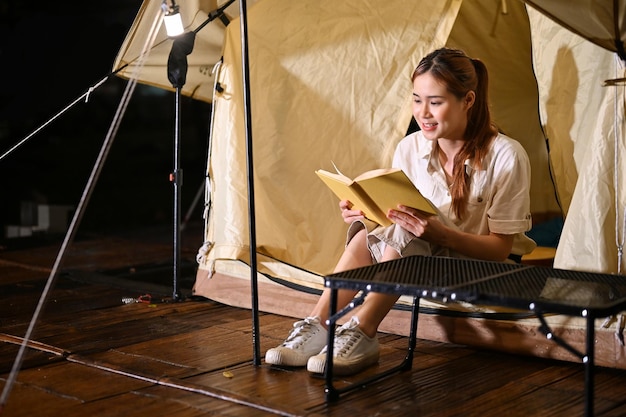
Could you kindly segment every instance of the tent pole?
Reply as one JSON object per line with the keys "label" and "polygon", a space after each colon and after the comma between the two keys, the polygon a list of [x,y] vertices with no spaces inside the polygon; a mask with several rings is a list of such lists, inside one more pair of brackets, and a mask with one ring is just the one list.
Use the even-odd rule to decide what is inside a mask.
{"label": "tent pole", "polygon": [[260,344],[258,334],[259,321],[258,314],[258,296],[257,273],[255,208],[254,195],[253,157],[252,142],[252,134],[249,81],[248,43],[247,32],[247,9],[245,0],[240,0],[240,19],[241,41],[242,73],[244,100],[244,118],[246,126],[246,138],[248,182],[249,222],[250,269],[251,293],[252,298],[251,302],[253,322],[252,330],[253,340],[253,361],[254,365],[260,365]]}

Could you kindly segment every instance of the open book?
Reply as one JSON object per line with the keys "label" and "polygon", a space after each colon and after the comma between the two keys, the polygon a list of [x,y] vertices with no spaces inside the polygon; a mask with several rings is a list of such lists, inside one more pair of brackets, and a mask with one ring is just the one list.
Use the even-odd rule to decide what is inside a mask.
{"label": "open book", "polygon": [[399,204],[414,208],[426,213],[433,214],[437,213],[435,206],[423,196],[401,169],[393,168],[385,169],[385,168],[368,171],[352,179],[342,174],[336,168],[336,173],[320,169],[315,172],[334,193],[341,200],[349,200],[353,205],[353,209],[360,210],[364,212],[366,218],[383,226],[388,226],[393,223],[386,216],[388,209],[396,209]]}

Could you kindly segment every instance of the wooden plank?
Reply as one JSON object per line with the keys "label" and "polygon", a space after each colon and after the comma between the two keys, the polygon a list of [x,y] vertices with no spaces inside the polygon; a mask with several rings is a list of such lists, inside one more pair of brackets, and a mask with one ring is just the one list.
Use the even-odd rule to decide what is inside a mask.
{"label": "wooden plank", "polygon": [[[262,399],[258,398],[251,398],[248,392],[241,393],[222,389],[214,383],[214,385],[198,384],[193,382],[193,378],[182,379],[178,378],[173,378],[166,375],[162,375],[157,378],[146,374],[142,375],[132,372],[132,370],[120,368],[107,368],[103,363],[92,363],[91,365],[101,370],[107,369],[111,372],[125,376],[137,378],[145,382],[150,382],[156,385],[180,390],[176,395],[177,401],[181,401],[181,393],[186,392],[191,392],[195,394],[219,400],[228,404],[242,406],[246,407],[246,411],[255,410],[269,411],[274,414],[292,415],[292,412],[280,411],[284,410],[284,406],[276,408]],[[212,402],[210,407],[210,411],[215,412],[216,409],[228,408],[228,414],[229,416],[232,408]],[[230,379],[235,376],[230,376],[226,377],[224,372],[220,370],[222,378],[226,378]],[[206,405],[207,401],[194,401],[196,404],[200,403]],[[171,392],[166,398],[173,398]],[[251,363],[247,367],[254,367]],[[255,415],[254,413],[244,413],[246,414]],[[140,357],[136,360],[142,360]]]}
{"label": "wooden plank", "polygon": [[[144,358],[148,358],[168,364],[175,364],[204,372],[220,369],[244,362],[251,362],[253,353],[251,335],[239,332],[226,331],[222,328],[211,327],[206,329],[163,337],[144,342],[120,347],[115,350],[133,357],[139,362]],[[126,363],[127,369],[133,369],[133,363]],[[107,355],[100,355],[99,358],[103,360],[107,359]]]}
{"label": "wooden plank", "polygon": [[[92,310],[87,314],[80,314],[73,308],[65,308],[57,314],[47,314],[38,324],[34,333],[34,339],[73,353],[97,350],[101,351],[153,339],[156,336],[165,337],[205,328],[209,326],[219,324],[221,320],[231,320],[235,317],[250,317],[246,310],[232,311],[228,314],[219,314],[219,305],[205,302],[187,301],[179,303],[164,303],[152,305],[141,303],[122,305],[121,301],[114,301],[120,298],[116,295],[114,300],[108,304],[115,304],[115,307]],[[23,335],[27,326],[25,322],[10,328],[14,334]],[[191,314],[187,318],[186,313]]]}
{"label": "wooden plank", "polygon": [[[64,357],[62,351],[53,347],[43,349],[35,343],[35,348],[27,348],[24,353],[22,361],[22,368],[29,368],[46,365],[51,363],[63,361]],[[12,368],[16,358],[22,342],[22,338],[16,338],[10,335],[0,334],[0,373],[8,373]]]}
{"label": "wooden plank", "polygon": [[40,280],[48,277],[50,273],[50,269],[41,267],[25,265],[26,264],[11,261],[0,258],[0,273],[2,277],[1,282],[3,285],[10,284],[18,284],[24,281]]}
{"label": "wooden plank", "polygon": [[244,395],[252,402],[265,404],[269,408],[279,410],[289,414],[304,415],[304,409],[312,405],[317,405],[324,402],[324,381],[320,378],[311,378],[303,368],[275,367],[266,365],[256,366],[249,364],[242,364],[227,369],[232,377],[226,378],[222,372],[213,372],[196,376],[188,379],[187,381],[196,385],[205,386],[239,395]]}
{"label": "wooden plank", "polygon": [[[87,239],[75,241],[66,249],[64,255],[63,270],[99,271],[104,265],[108,270],[153,262],[157,260],[168,259],[172,257],[172,244],[162,243],[156,240],[137,239],[112,236],[102,236],[97,239]],[[51,268],[59,254],[61,243],[31,248],[27,250],[2,252],[0,259],[32,267]],[[189,259],[193,259],[195,255],[188,246],[184,246],[182,255]]]}
{"label": "wooden plank", "polygon": [[[146,389],[141,391],[141,395],[154,396],[157,398],[168,401],[172,401],[180,405],[184,405],[200,412],[202,417],[211,416],[264,417],[283,415],[289,414],[282,414],[262,403],[254,404],[248,404],[243,401],[237,402],[236,399],[230,400],[225,396],[218,396],[221,394],[211,395],[201,391],[187,390],[175,390],[160,386]],[[173,410],[171,415],[178,417],[182,417],[177,410]],[[164,415],[160,410],[151,415]]]}
{"label": "wooden plank", "polygon": [[[122,304],[121,299],[126,293],[110,287],[82,284],[61,278],[54,281],[39,317],[43,319],[48,318],[54,318],[60,315],[75,315],[81,312],[93,310]],[[24,323],[29,322],[39,302],[47,281],[30,280],[15,284],[1,285],[0,289],[7,298],[7,303],[0,306],[0,313],[5,322],[9,320],[14,323]],[[18,317],[22,320],[14,319]]]}
{"label": "wooden plank", "polygon": [[[87,402],[112,397],[133,390],[148,386],[145,382],[131,378],[127,378],[93,368],[66,362],[29,369],[25,369],[20,372],[5,406],[5,412],[9,415],[38,415],[42,416],[63,415],[65,410],[72,405],[77,405]],[[39,399],[42,403],[37,403],[34,399]]]}
{"label": "wooden plank", "polygon": [[[546,337],[538,330],[539,321],[535,319],[519,320],[500,320],[447,315],[443,314],[420,314],[418,321],[418,338],[496,350],[516,354],[574,362],[581,362],[578,358]],[[304,317],[312,310],[319,296],[272,283],[259,282],[259,307],[261,311],[288,316],[295,318]],[[218,273],[213,278],[196,281],[202,284],[195,289],[213,300],[242,308],[250,308],[250,283],[246,280]],[[596,365],[626,369],[626,349],[615,336],[615,330],[596,328],[595,358]],[[392,309],[379,326],[379,331],[407,336],[410,328],[410,311]],[[565,325],[553,327],[553,333],[581,351],[585,349],[586,333],[582,327]]]}
{"label": "wooden plank", "polygon": [[[504,347],[523,350],[544,349],[546,355],[554,355],[555,346],[537,333],[536,326],[513,327],[498,323],[482,323],[478,320],[422,314],[419,319],[419,335],[412,369],[346,393],[336,402],[326,403],[323,378],[312,376],[304,369],[253,364],[252,311],[199,297],[175,303],[122,304],[121,297],[139,295],[117,285],[113,279],[110,287],[101,271],[134,266],[134,260],[115,258],[115,253],[125,251],[129,241],[113,239],[106,242],[80,245],[76,261],[87,273],[86,280],[74,281],[71,274],[61,276],[44,311],[4,413],[8,416],[129,416],[164,415],[173,417],[220,416],[338,416],[351,415],[525,417],[529,415],[582,416],[584,380],[583,364],[505,353],[493,348]],[[12,265],[0,262],[0,271],[11,270],[10,279],[0,281],[0,388],[5,383],[12,361],[47,277],[44,265],[54,252],[43,250],[10,254]],[[281,288],[260,288],[262,306],[281,309],[282,314],[260,313],[260,353],[280,343],[292,329],[292,323],[307,312],[318,297],[300,293],[293,298]],[[378,364],[359,374],[335,379],[341,388],[400,363],[407,351],[408,312],[392,311],[379,335],[382,353]],[[626,371],[619,369],[596,368],[596,417],[626,416],[626,399],[623,395]],[[143,262],[159,261],[160,248],[150,255],[147,244],[138,258]],[[249,291],[248,281],[230,291]],[[475,347],[481,340],[489,343],[489,349]],[[297,316],[283,314],[292,305]],[[80,259],[80,251],[90,252],[87,260]],[[531,347],[531,341],[540,339],[544,342]],[[562,335],[576,339],[578,333]]]}
{"label": "wooden plank", "polygon": [[[42,389],[38,384],[27,384],[23,383],[18,380],[12,387],[6,403],[1,413],[4,416],[18,417],[49,416],[62,416],[72,406],[81,404],[80,399],[57,395],[57,393]],[[0,378],[0,389],[4,389],[6,382],[6,378]]]}

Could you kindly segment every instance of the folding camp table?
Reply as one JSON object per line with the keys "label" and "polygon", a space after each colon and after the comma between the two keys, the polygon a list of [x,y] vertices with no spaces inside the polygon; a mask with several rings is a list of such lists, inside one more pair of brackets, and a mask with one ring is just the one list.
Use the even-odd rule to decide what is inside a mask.
{"label": "folding camp table", "polygon": [[[325,375],[325,391],[327,401],[337,400],[342,393],[380,379],[398,371],[410,369],[416,344],[417,324],[420,298],[426,298],[446,302],[466,302],[488,306],[507,307],[531,311],[539,319],[541,331],[550,339],[580,358],[585,368],[585,416],[593,416],[594,374],[594,355],[595,319],[610,316],[626,310],[626,277],[615,275],[583,272],[517,264],[442,257],[414,256],[332,274],[325,277],[325,286],[331,289],[331,301],[327,350],[327,365]],[[386,371],[340,389],[333,386],[333,347],[335,326],[338,320],[361,303],[369,292],[414,296],[407,354],[402,363]],[[586,335],[585,352],[581,352],[553,333],[545,319],[547,313],[585,317]],[[351,304],[339,311],[336,310],[337,292],[341,289],[361,291]]]}

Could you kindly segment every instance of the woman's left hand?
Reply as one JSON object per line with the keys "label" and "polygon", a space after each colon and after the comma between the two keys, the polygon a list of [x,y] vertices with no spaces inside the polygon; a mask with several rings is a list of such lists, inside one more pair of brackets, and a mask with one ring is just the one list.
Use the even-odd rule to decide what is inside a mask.
{"label": "woman's left hand", "polygon": [[432,243],[441,243],[444,239],[446,228],[438,218],[437,216],[425,213],[410,207],[400,205],[395,209],[390,209],[386,216],[395,223],[416,236]]}

